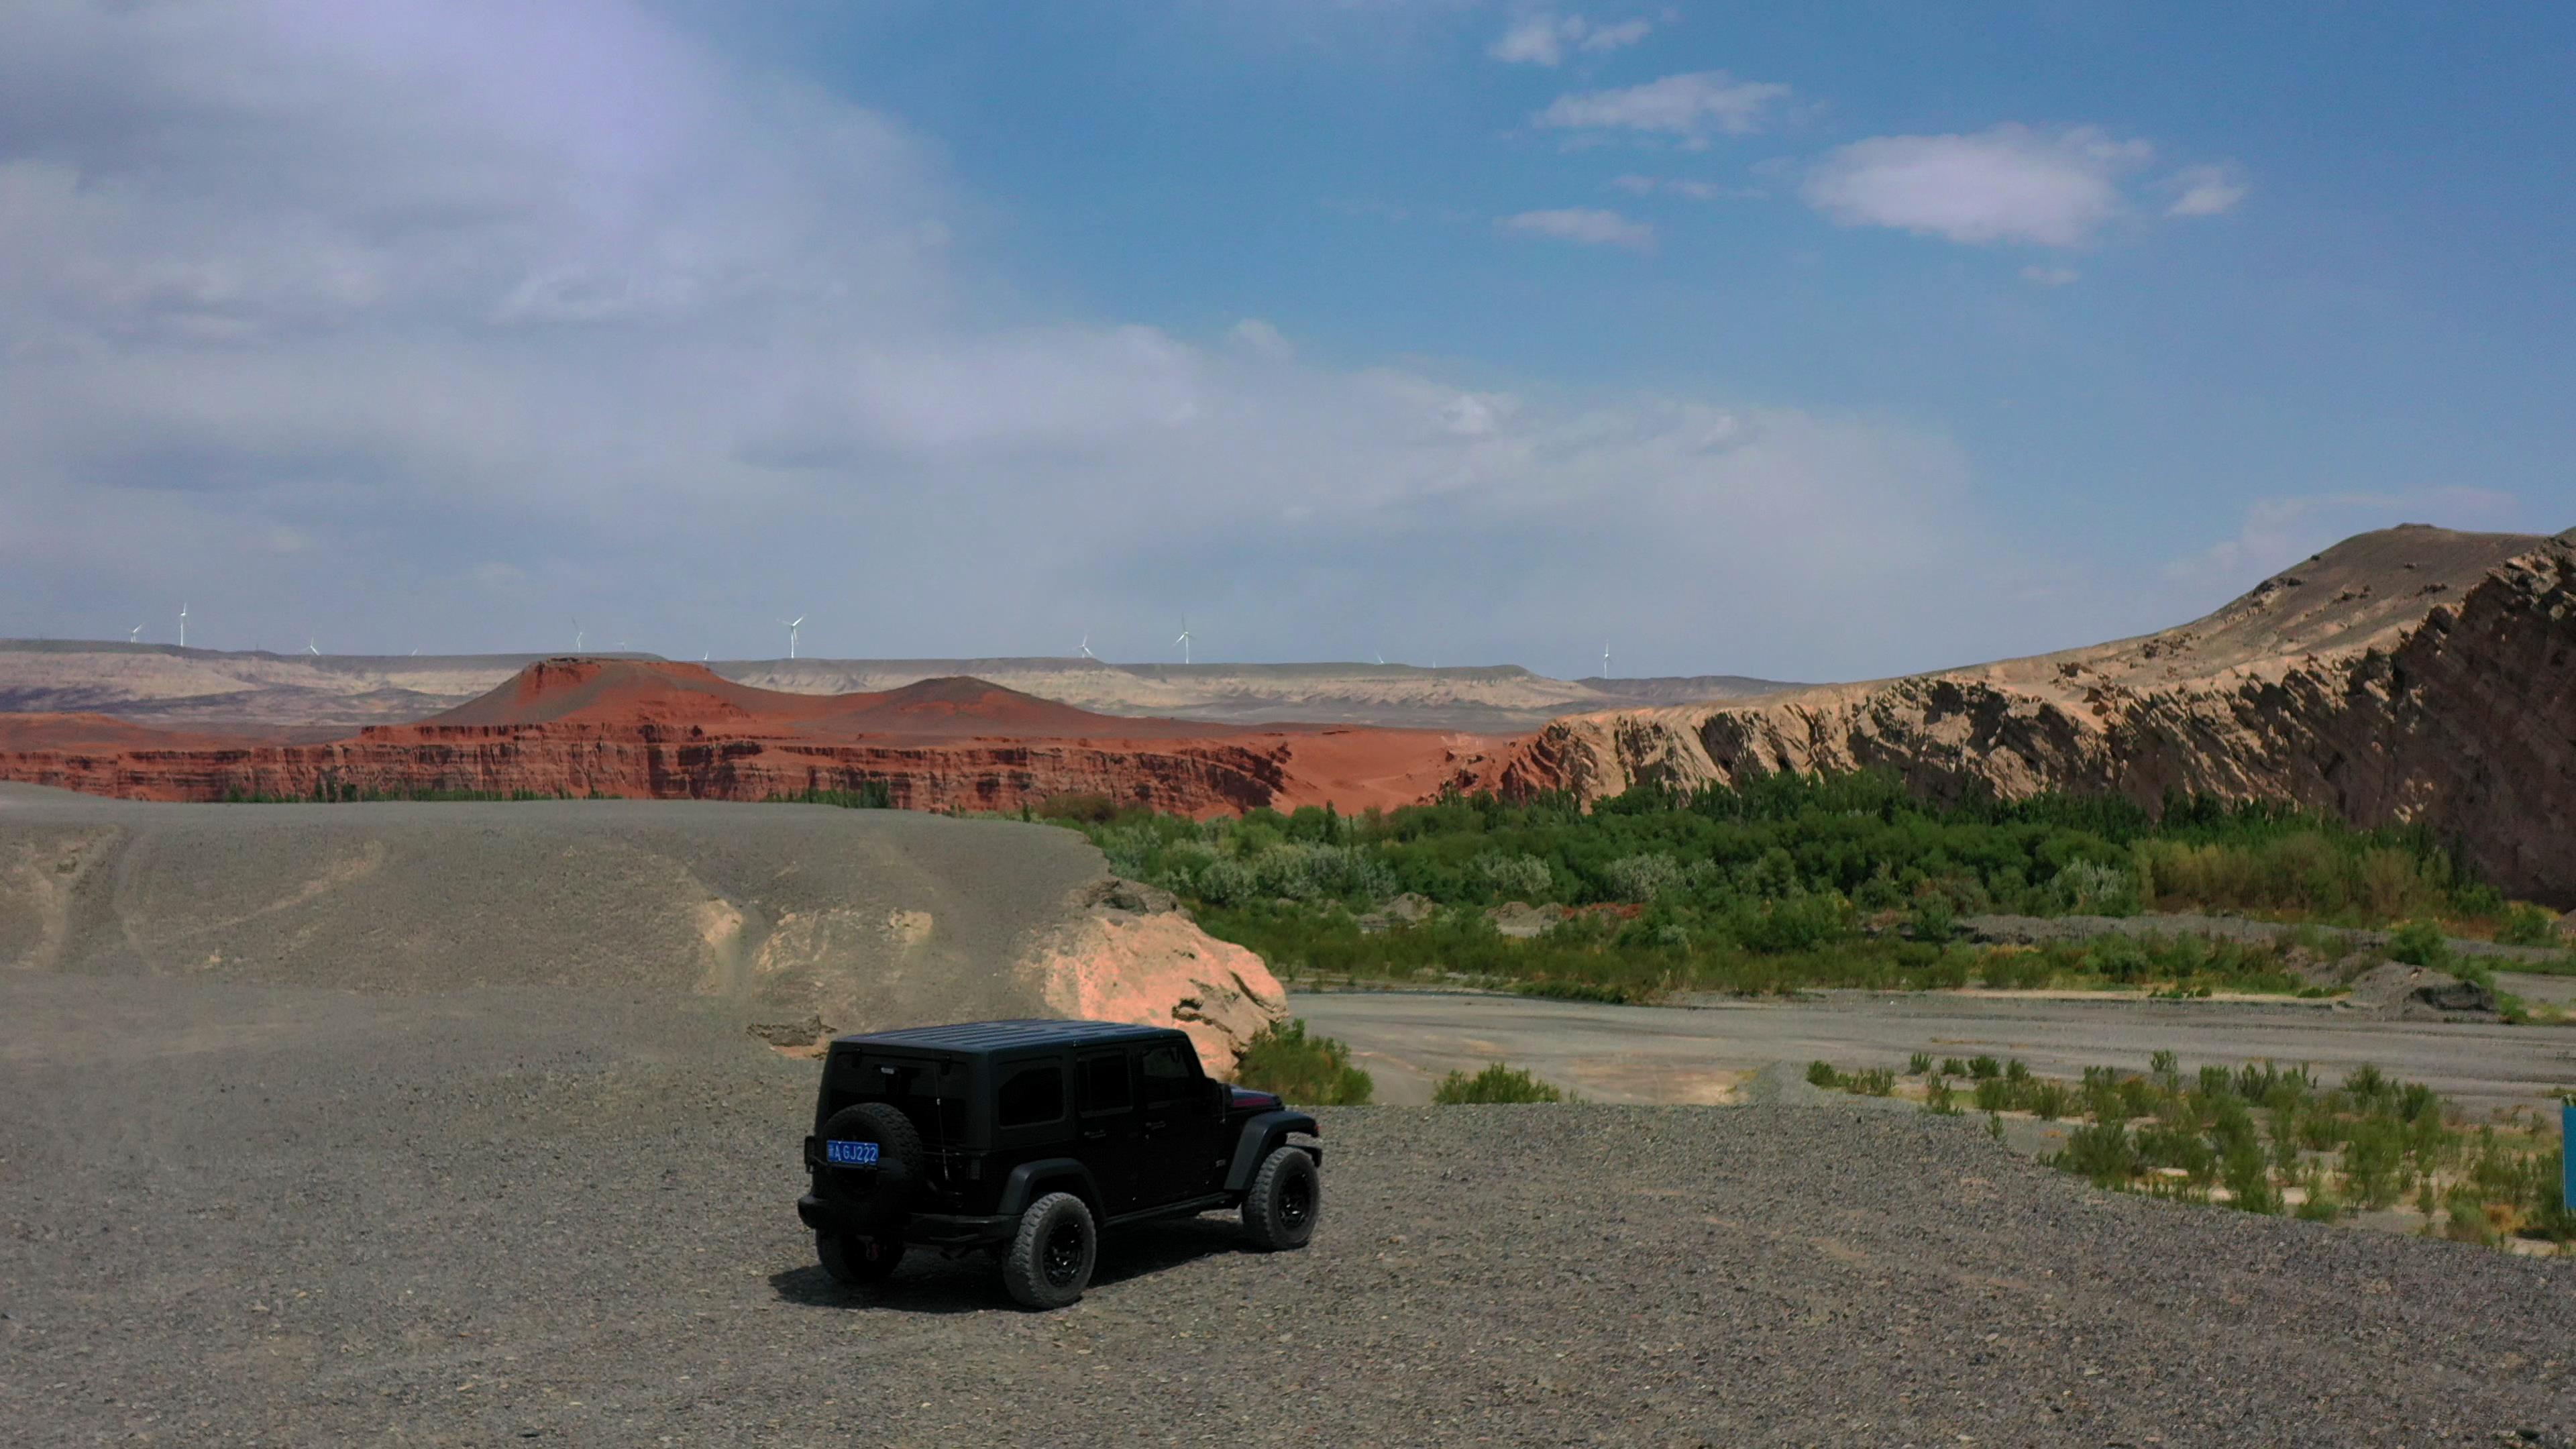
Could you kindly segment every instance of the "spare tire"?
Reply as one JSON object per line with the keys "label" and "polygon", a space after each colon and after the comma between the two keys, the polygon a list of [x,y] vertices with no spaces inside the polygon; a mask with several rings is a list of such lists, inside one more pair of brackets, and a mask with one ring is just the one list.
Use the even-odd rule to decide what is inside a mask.
{"label": "spare tire", "polygon": [[921,1181],[926,1157],[919,1131],[897,1107],[885,1102],[864,1102],[843,1109],[829,1117],[821,1135],[826,1143],[837,1141],[875,1142],[880,1150],[874,1167],[825,1167],[822,1171],[821,1195],[846,1207],[851,1229],[870,1235],[887,1235],[899,1228],[908,1213],[915,1185]]}

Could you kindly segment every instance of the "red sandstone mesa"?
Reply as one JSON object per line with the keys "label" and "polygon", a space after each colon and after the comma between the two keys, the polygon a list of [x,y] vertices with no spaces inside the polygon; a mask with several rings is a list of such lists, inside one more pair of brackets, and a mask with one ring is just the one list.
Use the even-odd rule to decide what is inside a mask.
{"label": "red sandstone mesa", "polygon": [[880,694],[806,695],[744,687],[694,664],[566,658],[540,661],[482,697],[410,725],[365,728],[352,738],[304,745],[172,734],[97,716],[0,716],[0,777],[129,798],[208,801],[241,794],[309,798],[330,789],[393,793],[437,791],[750,800],[882,783],[897,807],[1004,811],[1064,794],[1094,794],[1130,804],[1195,815],[1329,802],[1348,811],[1413,803],[1454,782],[1470,784],[1506,741],[1432,731],[1301,727],[1241,728],[1103,716],[966,678],[936,679]]}

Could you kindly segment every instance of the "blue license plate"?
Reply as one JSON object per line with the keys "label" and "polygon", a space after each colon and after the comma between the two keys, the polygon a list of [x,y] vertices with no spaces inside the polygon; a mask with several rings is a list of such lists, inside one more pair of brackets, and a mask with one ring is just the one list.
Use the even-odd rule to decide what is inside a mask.
{"label": "blue license plate", "polygon": [[834,1140],[827,1142],[827,1160],[831,1165],[849,1167],[878,1165],[881,1145],[875,1142]]}

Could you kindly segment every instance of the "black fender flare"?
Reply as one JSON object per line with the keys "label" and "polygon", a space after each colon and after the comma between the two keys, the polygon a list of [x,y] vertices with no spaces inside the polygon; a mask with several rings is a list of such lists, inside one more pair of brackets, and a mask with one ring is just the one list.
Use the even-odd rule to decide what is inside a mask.
{"label": "black fender flare", "polygon": [[1071,1188],[1088,1204],[1097,1220],[1105,1216],[1104,1205],[1093,1174],[1087,1166],[1073,1157],[1029,1161],[1013,1168],[1005,1180],[999,1199],[999,1212],[1005,1216],[1017,1219],[1040,1194],[1035,1190],[1041,1183],[1055,1190],[1066,1190],[1061,1184],[1069,1181],[1075,1185]]}
{"label": "black fender flare", "polygon": [[1246,1192],[1262,1160],[1292,1132],[1320,1136],[1319,1127],[1310,1115],[1297,1111],[1278,1110],[1258,1114],[1246,1120],[1240,1131],[1224,1184],[1226,1193]]}

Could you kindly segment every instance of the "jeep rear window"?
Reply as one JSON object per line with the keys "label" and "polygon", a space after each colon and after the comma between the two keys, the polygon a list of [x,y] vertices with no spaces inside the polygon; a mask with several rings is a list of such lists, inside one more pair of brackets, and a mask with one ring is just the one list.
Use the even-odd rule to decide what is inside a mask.
{"label": "jeep rear window", "polygon": [[996,1125],[1003,1128],[1033,1125],[1057,1121],[1064,1115],[1065,1090],[1061,1066],[1050,1064],[1017,1069],[1004,1079],[998,1093]]}
{"label": "jeep rear window", "polygon": [[890,1100],[932,1140],[954,1139],[965,1132],[965,1107],[971,1096],[968,1071],[962,1063],[895,1057],[865,1053],[847,1066],[849,1089],[853,1097]]}

